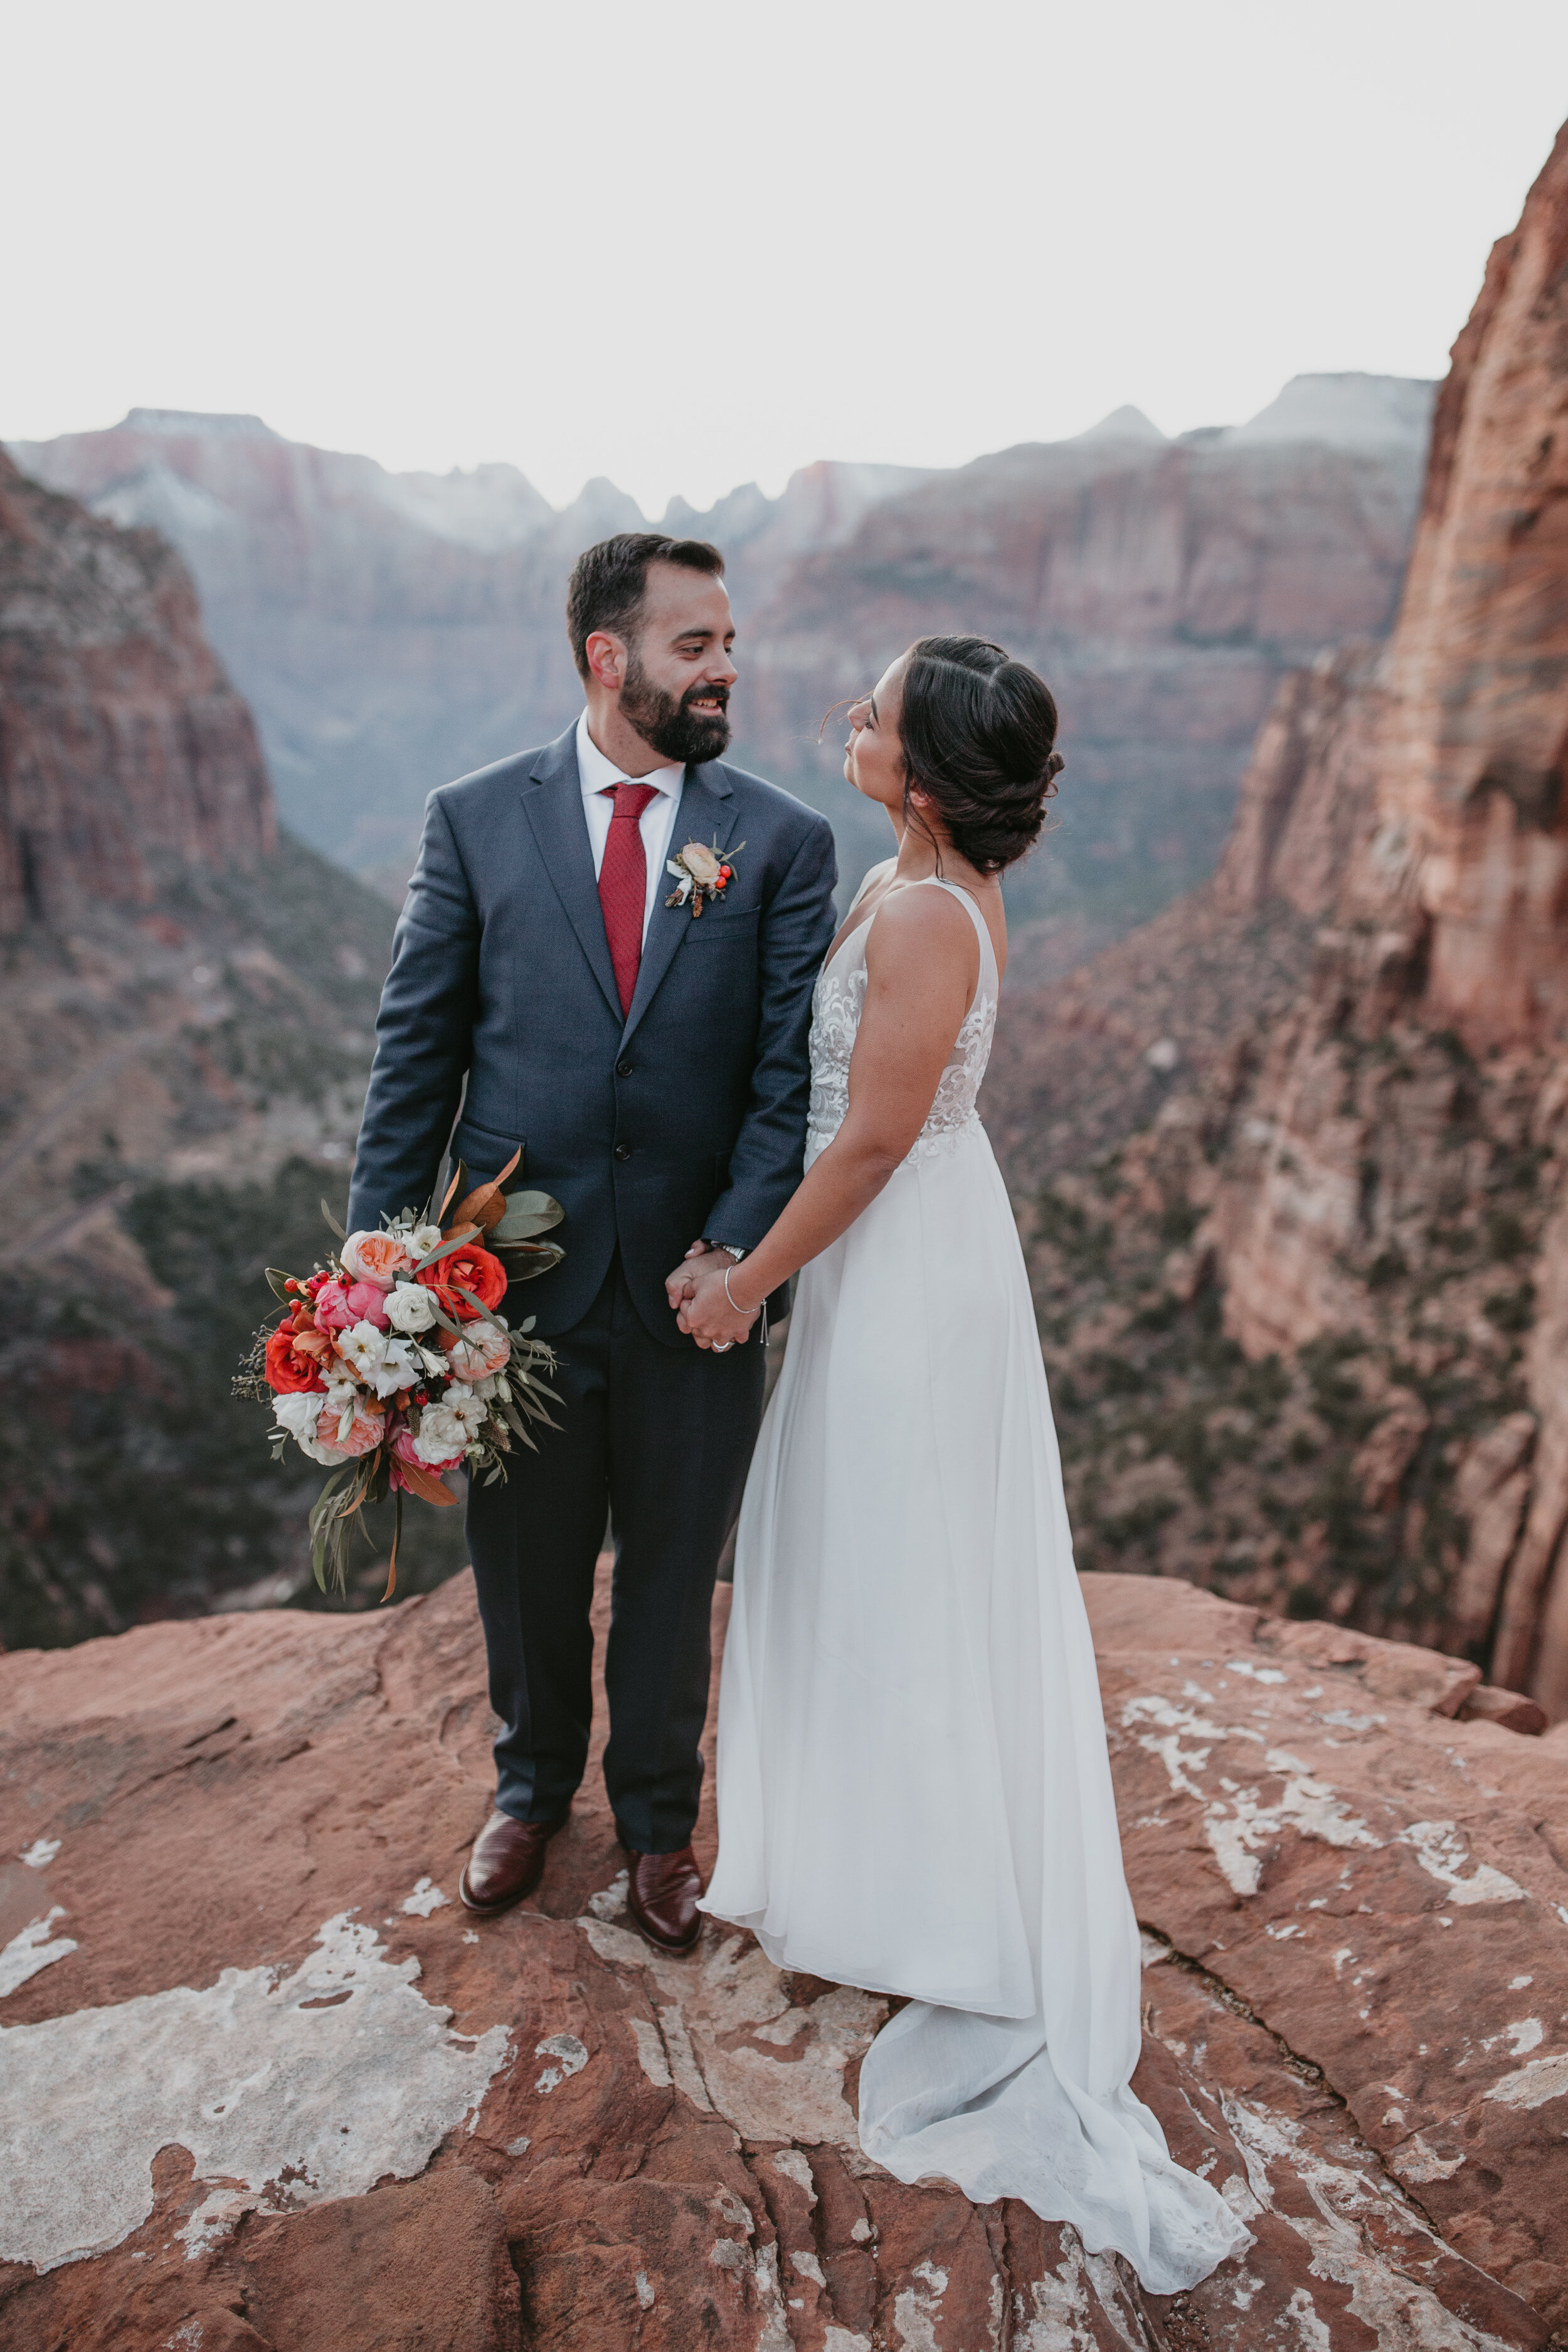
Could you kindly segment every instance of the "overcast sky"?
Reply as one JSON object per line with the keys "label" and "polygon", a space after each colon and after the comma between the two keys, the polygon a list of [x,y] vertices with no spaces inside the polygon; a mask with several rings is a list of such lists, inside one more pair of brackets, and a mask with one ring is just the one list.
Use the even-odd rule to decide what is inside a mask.
{"label": "overcast sky", "polygon": [[418,468],[511,459],[558,505],[604,473],[657,513],[675,490],[699,504],[751,478],[776,491],[793,467],[822,456],[948,465],[1017,441],[1068,436],[1130,401],[1170,432],[1246,417],[1299,371],[1441,374],[1495,237],[1510,229],[1568,105],[1568,5],[1557,0],[759,0],[681,11],[634,0],[0,0],[0,59],[7,91],[1,152],[0,435],[30,438],[113,423],[132,404],[256,412],[289,436]]}

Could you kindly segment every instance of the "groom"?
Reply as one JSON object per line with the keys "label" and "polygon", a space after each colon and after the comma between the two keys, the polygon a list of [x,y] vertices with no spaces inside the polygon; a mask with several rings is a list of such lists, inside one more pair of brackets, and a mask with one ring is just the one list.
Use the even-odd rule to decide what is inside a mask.
{"label": "groom", "polygon": [[[503,760],[433,793],[384,989],[349,1207],[351,1231],[429,1196],[447,1145],[479,1181],[522,1151],[510,1187],[544,1190],[563,1204],[564,1262],[507,1298],[556,1349],[560,1429],[510,1456],[506,1481],[470,1491],[467,1528],[497,1717],[497,1800],[461,1880],[468,1909],[495,1915],[533,1890],[585,1768],[591,1729],[592,1582],[608,1513],[616,1546],[605,1676],[612,1726],[604,1774],[629,1868],[629,1906],[646,1936],[677,1951],[695,1941],[701,1883],[689,1848],[701,1781],[712,1585],[760,1423],[764,1368],[761,1344],[706,1352],[679,1333],[663,1286],[695,1240],[738,1258],[761,1239],[801,1178],[808,1089],[807,1036],[813,985],[834,929],[832,833],[825,820],[775,787],[725,762],[734,632],[719,551],[696,541],[624,532],[581,555],[569,583],[566,625],[587,704],[576,724],[548,747]],[[689,842],[718,851],[732,871],[719,895],[671,907],[667,862]]]}

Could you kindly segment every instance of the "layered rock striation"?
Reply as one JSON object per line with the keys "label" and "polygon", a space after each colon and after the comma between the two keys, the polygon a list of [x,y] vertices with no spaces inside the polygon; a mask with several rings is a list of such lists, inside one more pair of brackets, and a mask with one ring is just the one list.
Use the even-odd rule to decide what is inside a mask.
{"label": "layered rock striation", "polygon": [[[1568,132],[1532,188],[1517,232],[1499,243],[1442,392],[1408,582],[1388,646],[1352,644],[1285,681],[1258,735],[1229,844],[1211,888],[1072,982],[1063,1000],[1015,1003],[1002,1030],[997,1101],[1019,1191],[1049,1175],[1037,1139],[1057,1133],[1070,1175],[1033,1202],[1037,1270],[1070,1429],[1081,1403],[1080,1504],[1094,1559],[1097,1538],[1247,1597],[1453,1644],[1556,1717],[1568,1714],[1568,1384],[1562,1376],[1568,1329],[1568,806],[1563,792],[1568,687]],[[1049,1058],[1059,1030],[1064,1068],[1082,1075],[1070,1100]],[[1183,970],[1212,975],[1195,1006]],[[1092,1150],[1121,1155],[1077,1178]],[[1086,1262],[1085,1231],[1102,1234],[1097,1265]]]}
{"label": "layered rock striation", "polygon": [[202,635],[191,577],[172,547],[148,530],[125,531],[28,481],[0,451],[0,932],[14,932],[28,922],[63,923],[89,901],[150,904],[158,858],[211,869],[254,867],[277,844],[273,802],[252,719]]}
{"label": "layered rock striation", "polygon": [[9,2342],[329,2352],[371,2338],[396,2352],[685,2352],[691,2344],[832,2352],[928,2347],[1251,2352],[1270,2344],[1544,2352],[1568,2315],[1564,2157],[1568,1754],[1472,1716],[1476,1671],[1429,1653],[1319,1626],[1286,1626],[1181,1586],[1095,1576],[1087,1580],[1131,1882],[1145,1935],[1145,2045],[1137,2082],[1183,2161],[1205,2172],[1249,2223],[1251,2247],[1186,2296],[1148,2298],[1127,2268],[1011,2202],[976,2208],[942,2182],[905,2188],[861,2156],[854,2115],[858,2065],[887,2002],[772,1969],[748,1936],[710,1923],[688,1959],[653,1952],[626,1916],[624,1864],[601,1790],[602,1693],[590,1775],[536,1900],[495,1922],[471,1922],[455,1889],[490,1787],[482,1643],[468,1580],[364,1622],[274,1614],[153,1628],[53,1656],[0,1659],[5,1864],[0,1874],[0,2327]]}
{"label": "layered rock striation", "polygon": [[[1354,376],[1301,379],[1257,420],[1171,442],[1130,409],[1073,442],[1022,447],[955,471],[824,462],[801,469],[776,499],[748,484],[704,512],[673,500],[665,525],[721,544],[742,630],[742,679],[734,703],[738,754],[832,814],[847,873],[884,854],[883,834],[841,782],[839,753],[816,742],[825,709],[864,687],[910,636],[936,628],[983,629],[1043,663],[1064,696],[1078,794],[1068,829],[1023,883],[1020,910],[1055,910],[1049,953],[1063,968],[1209,872],[1224,835],[1247,746],[1282,673],[1352,632],[1384,633],[1399,591],[1426,444],[1429,386]],[[401,898],[426,792],[452,775],[560,730],[580,698],[561,623],[566,572],[582,545],[644,520],[631,499],[601,480],[558,515],[511,467],[440,477],[390,474],[368,459],[289,443],[258,421],[137,410],[112,430],[15,446],[20,463],[120,522],[153,524],[179,545],[197,579],[211,635],[257,712],[286,819],[313,843]]]}

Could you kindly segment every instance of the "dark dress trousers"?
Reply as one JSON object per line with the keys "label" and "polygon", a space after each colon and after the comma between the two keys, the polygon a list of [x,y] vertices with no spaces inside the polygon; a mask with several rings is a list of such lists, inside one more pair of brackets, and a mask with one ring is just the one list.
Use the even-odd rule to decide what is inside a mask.
{"label": "dark dress trousers", "polygon": [[637,1852],[674,1852],[689,1842],[700,1797],[712,1585],[760,1423],[763,1364],[758,1336],[718,1357],[679,1333],[663,1283],[696,1237],[754,1247],[801,1181],[808,1092],[811,991],[834,929],[835,853],[827,822],[784,792],[722,761],[688,767],[670,838],[737,853],[733,880],[699,919],[656,898],[629,1015],[621,1014],[584,813],[574,728],[546,749],[507,759],[433,793],[385,985],[348,1209],[351,1231],[427,1199],[448,1146],[479,1181],[524,1153],[510,1186],[547,1191],[563,1206],[562,1265],[508,1294],[504,1311],[556,1349],[562,1427],[509,1457],[507,1482],[471,1491],[468,1531],[497,1716],[498,1805],[521,1820],[557,1820],[567,1809],[585,1767],[590,1727],[593,1567],[610,1511],[617,1549],[605,1671],[611,1716],[605,1780],[621,1836]]}

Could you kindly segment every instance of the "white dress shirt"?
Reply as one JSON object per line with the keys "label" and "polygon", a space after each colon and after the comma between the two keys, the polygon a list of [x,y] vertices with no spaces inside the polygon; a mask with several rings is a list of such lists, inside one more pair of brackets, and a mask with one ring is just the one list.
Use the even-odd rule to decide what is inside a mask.
{"label": "white dress shirt", "polygon": [[615,806],[614,799],[604,797],[606,789],[625,781],[653,786],[655,796],[647,803],[638,822],[647,871],[643,928],[644,940],[656,904],[676,886],[665,871],[685,773],[684,764],[655,766],[639,776],[627,776],[606,758],[591,739],[586,710],[579,719],[576,733],[577,762],[595,876],[600,872]]}

